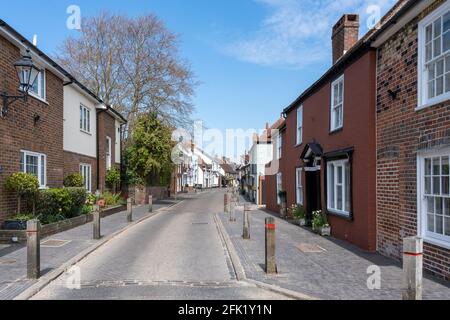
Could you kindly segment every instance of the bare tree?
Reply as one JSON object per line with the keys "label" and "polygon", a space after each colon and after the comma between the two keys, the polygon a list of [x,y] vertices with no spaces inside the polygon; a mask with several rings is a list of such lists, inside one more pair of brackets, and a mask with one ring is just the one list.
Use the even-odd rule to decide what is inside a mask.
{"label": "bare tree", "polygon": [[186,127],[190,121],[193,110],[192,98],[196,84],[191,68],[187,62],[180,58],[177,37],[165,27],[164,23],[154,15],[149,15],[133,18],[103,12],[98,16],[83,20],[82,29],[80,37],[66,39],[57,58],[60,64],[88,87],[106,103],[113,106],[127,117],[131,128],[139,115],[156,112],[162,120],[172,127]]}

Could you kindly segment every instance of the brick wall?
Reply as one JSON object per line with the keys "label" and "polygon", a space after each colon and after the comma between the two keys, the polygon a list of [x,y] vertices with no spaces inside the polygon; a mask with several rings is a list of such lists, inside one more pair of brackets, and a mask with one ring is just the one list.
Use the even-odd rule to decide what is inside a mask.
{"label": "brick wall", "polygon": [[[379,252],[390,257],[401,259],[402,247],[402,241],[404,237],[417,235],[417,166],[417,151],[426,147],[441,145],[449,146],[450,130],[450,123],[448,119],[450,108],[450,101],[424,109],[420,111],[414,111],[417,106],[418,22],[417,17],[385,43],[378,51],[377,106],[377,221],[378,232],[377,243]],[[450,279],[450,250],[425,243],[424,252],[424,268],[442,278]],[[395,90],[397,87],[401,90],[396,100],[389,95],[388,90]]]}
{"label": "brick wall", "polygon": [[64,177],[74,173],[79,173],[80,169],[79,167],[81,163],[91,165],[91,182],[92,192],[95,192],[97,187],[97,159],[83,155],[78,154],[72,152],[64,151]]}
{"label": "brick wall", "polygon": [[120,167],[115,163],[115,136],[116,132],[115,127],[115,120],[112,116],[105,112],[97,112],[98,120],[98,135],[99,139],[98,143],[99,151],[98,155],[99,159],[98,171],[99,177],[99,190],[104,192],[105,188],[106,166],[106,138],[107,136],[111,138],[111,162],[112,166]]}
{"label": "brick wall", "polygon": [[[30,96],[27,103],[18,101],[11,105],[7,117],[0,120],[0,165],[2,169],[0,173],[0,222],[12,214],[14,214],[16,201],[14,195],[9,193],[4,189],[5,179],[13,173],[19,171],[20,155],[20,150],[25,150],[47,154],[47,183],[49,187],[61,187],[63,180],[63,81],[47,69],[46,77],[47,104]],[[13,63],[20,58],[20,50],[0,35],[0,89],[5,90],[10,94],[17,94],[19,85],[16,72]],[[39,115],[40,119],[35,125],[34,120],[34,115]]]}

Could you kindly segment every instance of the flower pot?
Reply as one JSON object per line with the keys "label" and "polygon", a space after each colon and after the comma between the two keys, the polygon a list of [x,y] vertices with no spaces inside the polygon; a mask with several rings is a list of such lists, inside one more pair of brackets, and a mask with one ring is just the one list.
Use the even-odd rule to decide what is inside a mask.
{"label": "flower pot", "polygon": [[328,227],[320,227],[319,230],[319,234],[322,236],[330,236],[331,234],[331,227],[327,226]]}
{"label": "flower pot", "polygon": [[26,230],[27,228],[27,221],[19,220],[8,220],[4,222],[4,224],[3,228],[6,230],[15,230],[13,231],[20,230]]}
{"label": "flower pot", "polygon": [[302,227],[306,226],[306,219],[304,218],[299,219],[297,220],[297,224]]}

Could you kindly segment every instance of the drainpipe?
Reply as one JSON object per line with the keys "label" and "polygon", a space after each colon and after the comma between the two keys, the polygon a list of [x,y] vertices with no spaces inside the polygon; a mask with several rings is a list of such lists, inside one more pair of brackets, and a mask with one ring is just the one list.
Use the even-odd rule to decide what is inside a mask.
{"label": "drainpipe", "polygon": [[99,115],[107,110],[103,109],[102,109],[97,111],[96,123],[96,127],[97,145],[97,188],[95,189],[100,190],[100,157],[99,150],[100,152],[99,143],[99,120]]}

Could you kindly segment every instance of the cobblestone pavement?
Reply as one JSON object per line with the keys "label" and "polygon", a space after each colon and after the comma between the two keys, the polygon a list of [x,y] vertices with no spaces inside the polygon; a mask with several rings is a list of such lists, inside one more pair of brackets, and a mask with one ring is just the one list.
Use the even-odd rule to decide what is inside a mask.
{"label": "cobblestone pavement", "polygon": [[[55,248],[41,246],[41,273],[43,275],[57,268],[84,250],[95,244],[96,241],[92,239],[92,222],[41,240],[41,243],[50,239],[69,241],[64,246]],[[0,250],[0,300],[12,299],[31,286],[35,281],[26,279],[26,247],[22,245],[17,245],[13,246],[3,246]],[[103,236],[111,234],[123,228],[128,224],[126,221],[126,212],[121,212],[102,219],[101,224],[101,232]],[[148,206],[143,206],[133,208],[133,220],[138,220],[148,215]],[[178,203],[173,200],[166,200],[153,204],[154,211]]]}
{"label": "cobblestone pavement", "polygon": [[[390,300],[401,299],[401,266],[397,263],[378,254],[364,252],[344,242],[331,238],[325,238],[314,234],[308,230],[289,223],[276,217],[276,253],[278,274],[274,276],[267,276],[264,271],[264,239],[265,235],[264,222],[266,217],[272,216],[261,210],[251,212],[251,240],[242,240],[242,211],[236,211],[237,222],[229,223],[229,216],[224,213],[218,214],[234,246],[248,278],[279,286],[283,288],[295,291],[321,299],[355,300],[359,299],[370,300],[386,299]],[[450,299],[450,283],[427,277],[424,281],[424,299]],[[368,290],[367,285],[367,268],[372,265],[378,265],[381,269],[381,290]]]}
{"label": "cobblestone pavement", "polygon": [[62,275],[37,294],[33,299],[197,299],[286,299],[286,297],[259,288],[253,285],[237,281],[227,250],[219,235],[213,215],[223,209],[223,192],[215,190],[202,192],[165,212],[130,228],[101,247],[78,263],[81,277],[81,288],[77,290],[66,289],[67,275]]}

